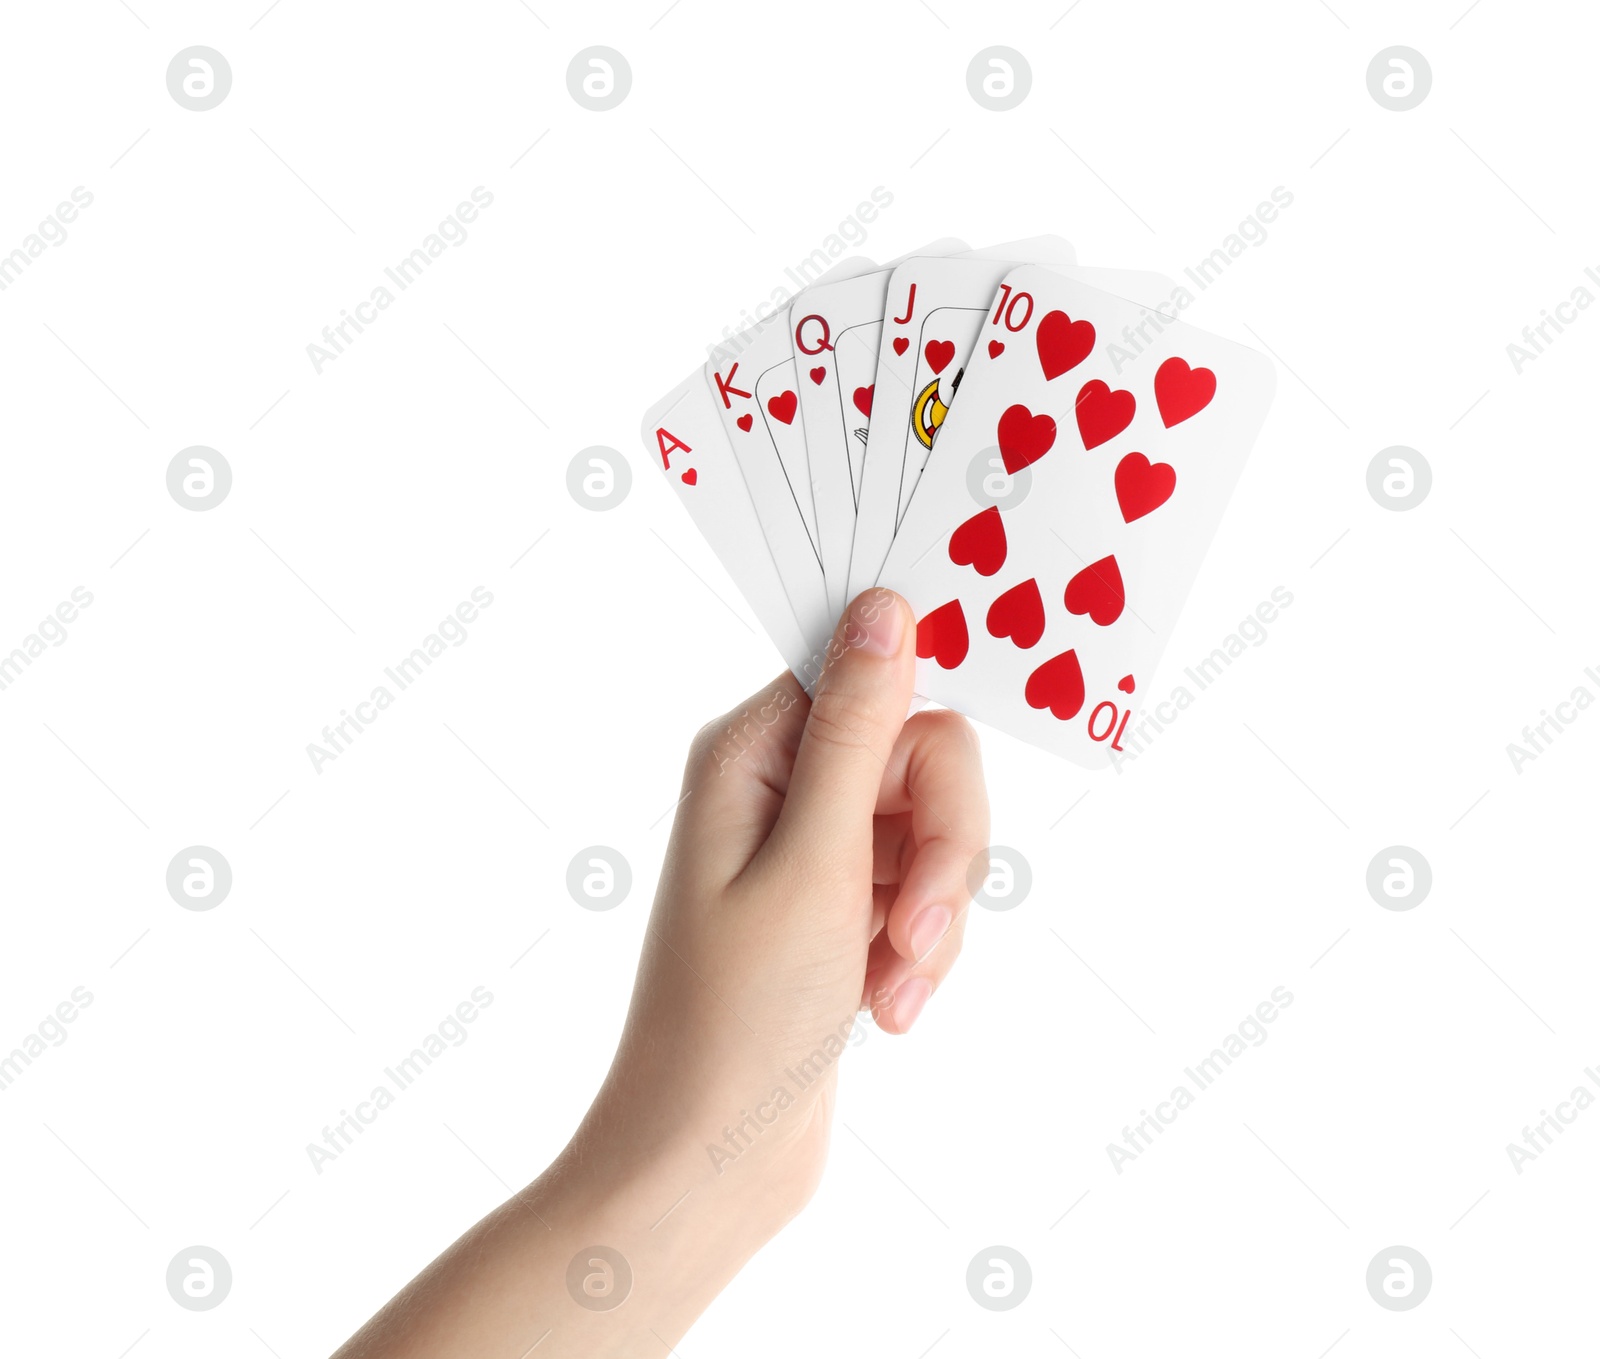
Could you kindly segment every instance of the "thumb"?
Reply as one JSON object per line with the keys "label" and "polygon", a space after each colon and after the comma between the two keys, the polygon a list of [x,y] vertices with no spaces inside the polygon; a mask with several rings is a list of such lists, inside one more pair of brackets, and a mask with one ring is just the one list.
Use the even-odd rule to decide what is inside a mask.
{"label": "thumb", "polygon": [[858,596],[846,610],[831,638],[797,749],[783,808],[769,842],[777,841],[781,860],[813,863],[821,855],[833,867],[848,872],[865,862],[870,880],[874,812],[890,755],[908,714],[914,679],[914,621],[908,604],[891,590],[874,588]]}

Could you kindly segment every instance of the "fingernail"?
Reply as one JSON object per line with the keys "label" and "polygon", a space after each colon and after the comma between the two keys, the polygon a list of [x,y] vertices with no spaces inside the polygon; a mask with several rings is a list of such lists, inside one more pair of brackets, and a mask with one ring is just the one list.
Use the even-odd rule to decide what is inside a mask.
{"label": "fingernail", "polygon": [[880,973],[881,969],[874,969],[869,971],[864,979],[862,997],[858,1010],[866,1010],[871,1008],[873,1004],[875,984]]}
{"label": "fingernail", "polygon": [[900,987],[894,998],[892,1011],[902,1033],[909,1031],[932,993],[932,984],[926,978],[913,978]]}
{"label": "fingernail", "polygon": [[886,657],[898,654],[904,631],[904,613],[897,599],[887,591],[874,591],[860,598],[855,608],[855,620],[861,631],[860,649],[869,653]]}
{"label": "fingernail", "polygon": [[915,960],[920,963],[941,941],[950,927],[952,917],[949,909],[941,905],[934,905],[923,910],[913,923],[910,934],[910,942]]}

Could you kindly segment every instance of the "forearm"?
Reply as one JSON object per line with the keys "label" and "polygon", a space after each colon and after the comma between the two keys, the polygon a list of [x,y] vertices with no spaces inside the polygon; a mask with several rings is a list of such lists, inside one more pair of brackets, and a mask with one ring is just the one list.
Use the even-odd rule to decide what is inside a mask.
{"label": "forearm", "polygon": [[[989,837],[979,754],[968,727],[951,713],[905,718],[914,675],[913,622],[903,601],[865,595],[841,624],[813,701],[786,675],[774,683],[790,700],[732,762],[718,737],[752,704],[771,704],[772,685],[695,741],[619,1047],[602,1089],[572,1141],[544,1174],[466,1233],[418,1276],[339,1352],[335,1359],[661,1359],[755,1252],[801,1209],[815,1191],[826,1160],[840,1062],[852,1038],[865,991],[881,1031],[904,1034],[959,952],[968,874]],[[930,918],[941,933],[930,945],[918,923]]]}
{"label": "forearm", "polygon": [[659,1359],[798,1205],[761,1202],[762,1176],[716,1173],[702,1141],[682,1132],[646,1150],[632,1132],[618,1138],[603,1095],[573,1141],[541,1176],[478,1222],[419,1274],[340,1350],[334,1359],[519,1359],[536,1345],[539,1359]]}

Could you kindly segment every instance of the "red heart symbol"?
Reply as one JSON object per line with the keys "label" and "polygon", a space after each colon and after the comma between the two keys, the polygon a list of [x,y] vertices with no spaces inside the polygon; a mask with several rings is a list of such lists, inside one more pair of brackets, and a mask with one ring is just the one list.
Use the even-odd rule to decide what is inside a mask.
{"label": "red heart symbol", "polygon": [[898,337],[893,340],[893,347],[896,355],[904,355],[909,345],[909,339],[905,337]]}
{"label": "red heart symbol", "polygon": [[948,547],[949,556],[953,563],[959,566],[971,565],[981,576],[992,576],[1002,567],[1007,555],[1007,540],[999,509],[995,506],[990,506],[962,523],[951,535]]}
{"label": "red heart symbol", "polygon": [[1152,464],[1142,453],[1134,452],[1129,454],[1120,461],[1113,476],[1117,498],[1125,522],[1130,523],[1162,506],[1175,491],[1176,471],[1169,465],[1161,463]]}
{"label": "red heart symbol", "polygon": [[1192,369],[1182,358],[1172,357],[1160,365],[1155,377],[1154,386],[1157,405],[1165,426],[1169,428],[1198,413],[1213,399],[1216,389],[1215,373],[1206,368]]}
{"label": "red heart symbol", "polygon": [[1032,672],[1025,686],[1025,698],[1029,705],[1037,709],[1048,708],[1055,717],[1064,721],[1072,719],[1081,710],[1085,693],[1083,676],[1075,650],[1069,650],[1048,660]]}
{"label": "red heart symbol", "polygon": [[875,384],[856,389],[853,395],[854,404],[863,415],[870,417]]}
{"label": "red heart symbol", "polygon": [[769,412],[774,418],[787,425],[792,422],[797,406],[797,394],[791,390],[786,391],[769,399],[767,404]]}
{"label": "red heart symbol", "polygon": [[1003,341],[995,340],[991,340],[988,344],[988,353],[991,359],[999,357],[1004,351],[1006,346]]}
{"label": "red heart symbol", "polygon": [[736,423],[741,430],[748,432],[751,430],[753,423],[753,417],[750,413],[746,413],[737,418]]}
{"label": "red heart symbol", "polygon": [[925,347],[924,353],[933,373],[938,376],[954,357],[955,347],[951,341],[929,341]]}
{"label": "red heart symbol", "polygon": [[1036,334],[1036,343],[1041,367],[1046,380],[1052,380],[1076,366],[1091,353],[1095,340],[1095,330],[1093,324],[1085,320],[1074,322],[1064,311],[1054,310],[1045,315],[1040,322]]}
{"label": "red heart symbol", "polygon": [[691,468],[681,474],[681,479],[685,485],[694,486],[697,482],[697,474],[696,469]]}
{"label": "red heart symbol", "polygon": [[1020,648],[1027,649],[1035,645],[1043,635],[1046,620],[1042,598],[1036,580],[1031,578],[1001,594],[990,607],[987,614],[986,625],[991,635],[998,639],[1010,638]]}
{"label": "red heart symbol", "polygon": [[1069,612],[1075,615],[1088,615],[1098,626],[1105,627],[1116,621],[1123,611],[1125,602],[1124,585],[1114,556],[1109,555],[1079,571],[1068,583],[1065,593],[1065,603]]}
{"label": "red heart symbol", "polygon": [[1135,686],[1134,676],[1130,674],[1123,677],[1118,683],[1118,689],[1124,693],[1129,694],[1133,693]]}
{"label": "red heart symbol", "polygon": [[1053,418],[1047,415],[1034,416],[1026,405],[1018,403],[1007,408],[998,421],[997,436],[1004,466],[1009,473],[1014,473],[1036,461],[1051,449],[1056,438],[1056,427]]}
{"label": "red heart symbol", "polygon": [[1103,381],[1097,379],[1089,381],[1081,390],[1076,401],[1076,420],[1086,450],[1099,446],[1122,432],[1132,421],[1136,404],[1132,393],[1125,390],[1113,390]]}
{"label": "red heart symbol", "polygon": [[969,644],[968,631],[960,600],[953,600],[929,613],[918,623],[916,653],[918,657],[933,660],[944,669],[953,669],[965,659]]}
{"label": "red heart symbol", "polygon": [[809,375],[814,384],[820,385],[823,381],[826,375],[826,368],[823,366],[818,366],[809,370]]}

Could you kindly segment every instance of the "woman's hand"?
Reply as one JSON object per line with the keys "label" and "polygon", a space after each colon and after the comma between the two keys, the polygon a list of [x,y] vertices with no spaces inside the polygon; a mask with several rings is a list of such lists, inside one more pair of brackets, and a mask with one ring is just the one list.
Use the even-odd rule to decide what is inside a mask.
{"label": "woman's hand", "polygon": [[658,1355],[675,1342],[745,1261],[810,1199],[825,1163],[840,1055],[863,1004],[887,1033],[907,1033],[959,955],[973,867],[988,843],[988,813],[976,738],[963,718],[945,711],[905,716],[912,700],[914,620],[899,596],[875,589],[853,602],[832,638],[812,700],[787,673],[699,733],[693,747],[623,1036],[601,1091],[569,1146],[545,1174],[448,1250],[340,1352],[348,1359],[464,1355],[514,1359],[537,1341],[542,1359],[565,1354]]}
{"label": "woman's hand", "polygon": [[[785,1207],[798,1212],[821,1170],[840,1048],[863,1004],[887,1033],[906,1033],[956,961],[970,897],[968,873],[988,842],[988,817],[977,740],[966,720],[946,710],[905,718],[912,697],[914,625],[906,603],[889,591],[870,591],[855,601],[836,630],[812,701],[788,673],[700,732],[690,756],[669,851],[653,911],[626,1031],[596,1113],[621,1128],[642,1091],[653,1104],[680,1111],[696,1142],[715,1147],[746,1110],[755,1118],[748,1149],[766,1161],[785,1148]],[[759,1102],[773,1103],[780,1087],[794,1098],[771,1123],[761,1122]],[[791,1075],[806,1079],[814,1067],[821,1077],[799,1091]],[[743,1164],[737,1135],[723,1151]],[[723,1173],[732,1173],[720,1155],[702,1151]]]}

